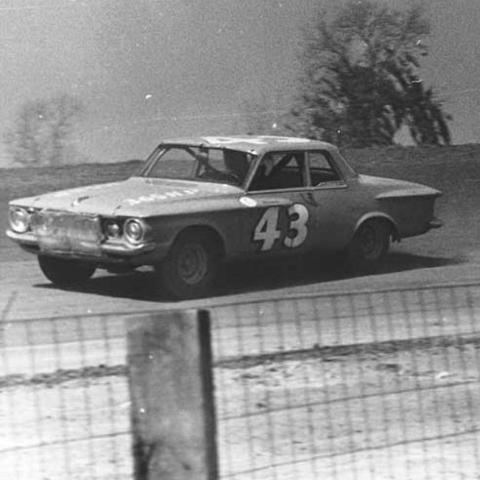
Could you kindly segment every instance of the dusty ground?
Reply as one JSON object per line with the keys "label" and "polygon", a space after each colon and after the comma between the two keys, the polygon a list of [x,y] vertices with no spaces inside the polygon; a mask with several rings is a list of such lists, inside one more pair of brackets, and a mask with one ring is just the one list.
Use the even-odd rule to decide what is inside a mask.
{"label": "dusty ground", "polygon": [[114,479],[131,478],[131,459],[129,448],[130,438],[128,393],[125,376],[76,379],[61,382],[51,381],[2,388],[0,396],[0,452],[0,469],[3,478],[32,480],[77,479]]}
{"label": "dusty ground", "polygon": [[[221,478],[252,479],[420,479],[478,479],[480,441],[479,340],[469,343],[442,348],[427,346],[387,353],[372,350],[349,355],[319,355],[314,352],[301,358],[282,357],[255,364],[240,361],[216,364],[215,374]],[[34,480],[131,478],[130,439],[128,433],[129,401],[124,367],[96,372],[83,378],[71,378],[67,375],[53,375],[0,386],[0,452],[0,469],[3,478]],[[16,412],[7,417],[4,412]]]}
{"label": "dusty ground", "polygon": [[[265,357],[262,364],[231,363],[216,367],[220,462],[223,478],[246,479],[434,479],[478,478],[480,456],[478,407],[480,363],[475,341],[461,345],[412,345],[399,351],[351,352],[347,356]],[[446,222],[445,228],[395,246],[383,275],[352,279],[313,265],[307,268],[243,267],[231,272],[227,288],[218,298],[175,306],[198,307],[276,296],[284,297],[293,292],[355,291],[397,286],[410,287],[459,281],[479,283],[480,269],[478,206],[480,202],[480,146],[442,148],[368,150],[350,153],[359,171],[423,182],[445,191],[438,205],[438,213]],[[128,428],[128,399],[125,376],[118,372],[109,376],[42,376],[29,383],[23,377],[0,382],[0,477],[35,480],[131,478],[131,461]],[[261,331],[252,323],[235,334],[237,325],[225,306],[218,325],[215,355],[243,354],[322,345],[384,340],[429,335],[478,334],[478,288],[465,297],[418,300],[413,292],[416,315],[410,318],[395,303],[397,317],[386,314],[383,299],[373,299],[373,304],[340,305],[340,317],[331,314],[333,306],[325,304],[319,330],[311,320],[312,307],[306,301],[299,306],[298,316],[284,311],[278,321],[274,310],[259,312],[258,307],[238,307],[247,317],[260,312]],[[171,308],[153,289],[147,273],[121,277],[98,275],[80,290],[67,292],[51,288],[41,276],[31,258],[1,236],[0,241],[0,313],[5,321],[0,332],[2,344],[9,348],[26,378],[38,369],[55,367],[55,348],[44,344],[53,334],[48,322],[31,338],[43,361],[31,363],[32,348],[26,349],[28,329],[22,319],[63,315],[79,316],[92,312],[135,311]],[[9,199],[77,185],[124,178],[138,167],[134,164],[66,167],[62,169],[8,170],[0,171],[0,208],[5,209]],[[87,341],[98,341],[106,333],[116,339],[125,333],[118,321],[109,320],[107,327],[86,329]],[[92,366],[104,361],[101,342],[92,349]],[[76,332],[65,328],[62,349],[69,351],[68,339],[75,341]],[[83,357],[63,356],[76,368],[82,367]],[[269,335],[280,324],[282,338]],[[115,366],[120,351],[118,347],[110,358]],[[6,216],[0,214],[0,230],[6,226]],[[457,311],[457,301],[466,307]],[[23,448],[41,443],[41,448]],[[51,349],[46,357],[40,351]]]}
{"label": "dusty ground", "polygon": [[[240,370],[218,371],[219,382],[229,395],[220,402],[219,413],[225,470],[245,471],[241,479],[307,478],[409,479],[444,478],[453,479],[478,478],[479,422],[478,355],[477,346],[470,345],[463,348],[453,347],[399,351],[394,354],[367,353],[342,357],[316,358],[267,363]],[[245,441],[247,436],[255,440],[249,446]],[[257,469],[254,475],[249,469]]]}
{"label": "dusty ground", "polygon": [[[474,285],[465,289],[442,289],[435,296],[432,291],[365,295],[328,297],[317,302],[310,300],[214,307],[213,348],[216,358],[248,355],[244,362],[227,361],[216,366],[220,466],[224,478],[245,479],[378,479],[477,478],[480,445],[478,432],[479,360],[475,341],[479,332],[480,289]],[[127,390],[125,376],[73,378],[62,377],[60,383],[49,380],[49,373],[57,367],[78,369],[85,365],[115,365],[124,358],[126,325],[120,316],[83,318],[84,310],[153,309],[155,302],[99,295],[98,291],[66,292],[31,286],[18,296],[14,311],[31,318],[33,311],[53,306],[68,319],[24,321],[9,316],[2,329],[3,350],[10,358],[10,373],[21,370],[27,377],[36,371],[40,375],[33,384],[0,382],[0,472],[8,472],[9,477],[29,480],[130,478],[131,464]],[[416,337],[452,338],[461,333],[469,341],[464,344],[422,345],[409,340]],[[386,349],[367,353],[352,349],[341,350],[343,345],[358,342],[375,342]],[[315,347],[337,346],[336,355],[316,356]],[[387,340],[394,338],[401,342],[402,351],[392,351]],[[61,441],[53,445],[20,450],[16,447]],[[311,348],[311,354],[298,357],[287,352]],[[39,303],[24,303],[38,294]],[[133,287],[125,277],[125,289]],[[258,354],[266,354],[258,364]],[[0,354],[0,371],[4,368]]]}

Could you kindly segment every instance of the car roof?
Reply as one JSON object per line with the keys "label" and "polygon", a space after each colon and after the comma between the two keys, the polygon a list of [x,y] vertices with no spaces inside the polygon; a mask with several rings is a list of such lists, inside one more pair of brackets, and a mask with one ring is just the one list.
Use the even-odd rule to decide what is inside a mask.
{"label": "car roof", "polygon": [[178,145],[199,146],[237,150],[258,154],[264,153],[268,151],[299,150],[336,150],[335,146],[329,143],[305,138],[281,136],[253,135],[232,135],[230,136],[212,136],[190,137],[166,139],[161,142],[161,145]]}

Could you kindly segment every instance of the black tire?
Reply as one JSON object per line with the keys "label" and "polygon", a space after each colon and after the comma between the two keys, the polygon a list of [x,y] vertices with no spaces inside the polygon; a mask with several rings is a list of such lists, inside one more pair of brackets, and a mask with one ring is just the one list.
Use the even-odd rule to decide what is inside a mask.
{"label": "black tire", "polygon": [[213,234],[201,231],[193,231],[182,235],[176,240],[165,260],[156,269],[161,282],[161,288],[175,299],[183,299],[203,297],[212,291],[218,274],[220,261],[220,249]]}
{"label": "black tire", "polygon": [[391,226],[385,221],[374,219],[367,221],[360,225],[355,234],[347,249],[347,256],[350,269],[356,273],[373,273],[379,269],[384,260],[389,248],[391,232]]}
{"label": "black tire", "polygon": [[63,287],[68,287],[80,284],[88,280],[94,273],[97,267],[93,264],[80,261],[40,255],[38,258],[40,268],[45,276],[54,284]]}

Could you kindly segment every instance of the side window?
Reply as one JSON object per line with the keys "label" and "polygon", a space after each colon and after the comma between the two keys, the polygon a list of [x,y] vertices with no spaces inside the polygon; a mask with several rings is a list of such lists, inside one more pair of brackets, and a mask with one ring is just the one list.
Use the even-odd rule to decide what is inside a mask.
{"label": "side window", "polygon": [[328,156],[328,154],[324,152],[319,151],[317,152],[310,152],[308,156],[309,156],[309,162],[311,185],[316,186],[326,182],[337,181],[341,180],[339,175]]}
{"label": "side window", "polygon": [[306,186],[305,169],[305,156],[303,152],[272,152],[264,155],[259,165],[249,188],[250,191],[288,189],[301,188]]}

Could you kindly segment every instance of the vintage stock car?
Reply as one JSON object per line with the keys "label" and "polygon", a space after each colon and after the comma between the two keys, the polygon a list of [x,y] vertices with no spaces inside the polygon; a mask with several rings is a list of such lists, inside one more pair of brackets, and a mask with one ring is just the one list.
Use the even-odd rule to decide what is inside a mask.
{"label": "vintage stock car", "polygon": [[384,258],[391,241],[422,234],[442,224],[434,215],[434,202],[441,192],[421,184],[357,174],[332,144],[307,139],[269,136],[175,138],[162,142],[151,154],[138,174],[124,181],[77,188],[10,201],[8,237],[28,251],[37,254],[40,268],[48,279],[59,286],[69,286],[88,280],[98,267],[113,272],[121,272],[147,265],[153,267],[165,290],[176,298],[198,297],[209,293],[223,260],[270,256],[297,255],[313,251],[342,251],[353,268],[371,273]]}

